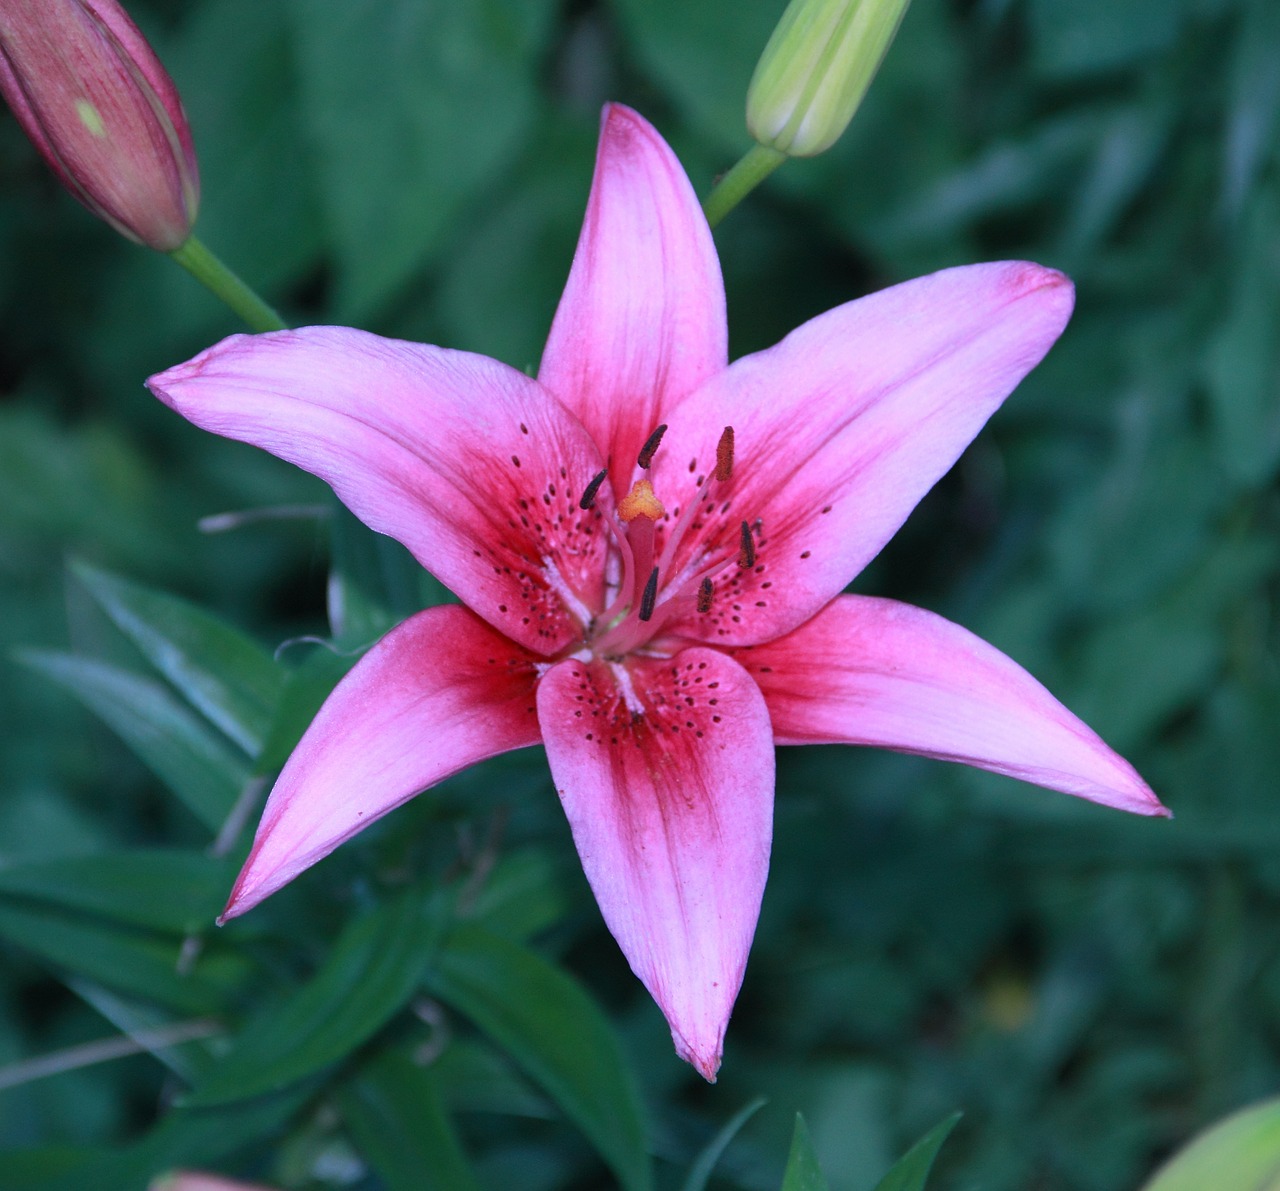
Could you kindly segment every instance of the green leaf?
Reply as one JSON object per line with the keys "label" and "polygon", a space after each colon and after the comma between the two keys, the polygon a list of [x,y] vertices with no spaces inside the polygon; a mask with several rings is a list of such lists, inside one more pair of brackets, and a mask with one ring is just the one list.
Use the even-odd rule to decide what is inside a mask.
{"label": "green leaf", "polygon": [[352,923],[335,943],[322,969],[298,992],[249,1023],[231,1053],[185,1101],[188,1106],[202,1106],[242,1099],[281,1089],[343,1059],[375,1033],[405,1005],[419,985],[422,971],[435,945],[442,919],[424,904],[421,891],[412,890]]}
{"label": "green leaf", "polygon": [[1273,186],[1261,191],[1248,212],[1238,268],[1234,272],[1234,290],[1222,321],[1208,344],[1203,363],[1218,457],[1229,477],[1240,487],[1256,488],[1272,478],[1280,461],[1280,407],[1276,401],[1280,351],[1274,330],[1280,320],[1280,266],[1272,249],[1280,232],[1280,189]]}
{"label": "green leaf", "polygon": [[948,1116],[917,1141],[905,1155],[897,1162],[877,1185],[875,1191],[924,1191],[936,1155],[963,1114],[957,1111]]}
{"label": "green leaf", "polygon": [[479,352],[523,369],[539,360],[581,228],[583,203],[591,179],[597,136],[596,128],[573,118],[544,126],[525,149],[523,161],[507,185],[505,194],[486,204],[466,224],[441,263],[439,288],[432,293],[433,306],[447,331],[440,341],[460,349]]}
{"label": "green leaf", "polygon": [[178,974],[179,941],[132,928],[85,919],[44,907],[36,909],[0,904],[0,935],[58,968],[184,1013],[200,1014],[220,1010],[248,973],[248,962],[224,949],[205,949],[187,974]]}
{"label": "green leaf", "polygon": [[[310,175],[311,157],[293,61],[295,34],[283,5],[263,5],[257,0],[223,0],[185,7],[180,33],[164,57],[173,77],[182,81],[185,102],[198,139],[203,176],[219,180],[202,195],[199,235],[235,268],[253,270],[246,278],[256,286],[274,286],[303,274],[323,253],[325,230],[322,206]],[[182,281],[180,269],[171,272]]]}
{"label": "green leaf", "polygon": [[314,650],[304,663],[289,675],[257,763],[259,772],[266,773],[283,765],[329,694],[356,662],[357,657],[337,654],[328,648],[321,647]]}
{"label": "green leaf", "polygon": [[[167,1010],[140,1000],[136,997],[120,994],[95,981],[80,976],[66,976],[64,982],[69,989],[122,1034],[131,1036],[159,1031],[175,1025],[173,1014]],[[192,1084],[213,1062],[209,1049],[202,1041],[206,1034],[199,1039],[151,1047],[148,1051],[149,1055],[170,1070],[186,1085]]]}
{"label": "green leaf", "polygon": [[[73,1177],[85,1180],[85,1171],[96,1170],[99,1165],[110,1158],[110,1152],[105,1150],[59,1145],[29,1149],[7,1150],[4,1154],[4,1191],[46,1191],[60,1184],[66,1187],[69,1173],[75,1172]],[[95,1188],[101,1187],[94,1179]]]}
{"label": "green leaf", "polygon": [[461,894],[459,904],[459,917],[473,920],[491,932],[513,940],[522,941],[554,926],[570,912],[560,869],[544,850],[530,848],[506,854],[485,877],[483,883],[474,895]]}
{"label": "green leaf", "polygon": [[[136,1191],[148,1183],[142,1179],[128,1180],[133,1171],[144,1171],[147,1179],[178,1167],[208,1168],[220,1163],[230,1154],[266,1140],[278,1141],[288,1123],[315,1096],[316,1086],[307,1083],[275,1095],[211,1107],[178,1106],[165,1116],[151,1132],[121,1155],[118,1181],[112,1184],[110,1191]],[[95,1180],[94,1191],[108,1191]]]}
{"label": "green leaf", "polygon": [[829,1191],[829,1185],[821,1170],[804,1118],[797,1112],[790,1150],[782,1184],[781,1191]]}
{"label": "green leaf", "polygon": [[1280,1191],[1280,1097],[1256,1104],[1221,1120],[1203,1132],[1177,1153],[1143,1186],[1142,1191],[1260,1191]]}
{"label": "green leaf", "polygon": [[342,649],[366,648],[401,621],[430,604],[453,602],[455,597],[426,571],[400,543],[365,526],[334,498],[331,513],[332,568],[328,585],[329,620],[335,643]]}
{"label": "green leaf", "polygon": [[[89,1186],[95,1191],[139,1191],[150,1186],[153,1179],[177,1168],[210,1168],[221,1164],[232,1154],[271,1139],[278,1141],[285,1127],[314,1094],[314,1087],[304,1085],[285,1094],[206,1109],[175,1108],[167,1113],[151,1131],[134,1144],[94,1154],[90,1162],[60,1174],[53,1170],[46,1178],[19,1183],[20,1191],[82,1191]],[[7,1178],[3,1185],[9,1191]]]}
{"label": "green leaf", "polygon": [[1036,65],[1047,76],[1055,78],[1092,74],[1122,66],[1166,50],[1176,39],[1183,16],[1182,5],[1163,0],[1130,0],[1120,5],[1111,0],[1074,0],[1066,5],[1057,0],[1031,0],[1029,13]]}
{"label": "green leaf", "polygon": [[250,775],[249,768],[161,684],[105,662],[51,651],[19,650],[17,659],[60,684],[109,725],[168,788],[214,833],[221,827]]}
{"label": "green leaf", "polygon": [[336,240],[342,308],[350,313],[382,303],[444,244],[451,222],[494,181],[528,132],[536,107],[537,52],[556,10],[540,0],[473,0],[465,5],[438,0],[384,0],[377,4],[335,4],[314,0],[291,0],[298,68],[320,185]]}
{"label": "green leaf", "polygon": [[731,6],[671,0],[620,0],[619,9],[624,26],[646,68],[694,123],[717,136],[723,144],[744,151],[750,140],[745,125],[745,95],[754,67],[785,5],[775,0],[743,0]]}
{"label": "green leaf", "polygon": [[260,645],[208,613],[177,597],[146,588],[81,563],[72,566],[76,575],[115,624],[188,701],[252,757],[258,754],[285,681],[285,672]]}
{"label": "green leaf", "polygon": [[473,926],[455,928],[427,975],[427,982],[436,995],[475,1022],[535,1080],[586,1135],[628,1191],[649,1191],[651,1174],[638,1091],[618,1043],[603,1014],[576,981],[532,951]]}
{"label": "green leaf", "polygon": [[1230,99],[1223,178],[1223,206],[1230,215],[1238,215],[1274,151],[1275,131],[1280,120],[1280,58],[1274,51],[1280,40],[1280,7],[1268,0],[1255,0],[1244,5],[1237,28],[1233,63],[1229,69]]}
{"label": "green leaf", "polygon": [[139,927],[182,934],[198,932],[211,926],[227,896],[233,874],[225,861],[212,859],[201,853],[176,850],[138,850],[59,858],[0,867],[0,895],[34,899],[65,908],[97,914]]}
{"label": "green leaf", "polygon": [[681,1191],[704,1191],[714,1169],[724,1151],[748,1120],[767,1103],[766,1097],[758,1097],[738,1111],[701,1151],[691,1168]]}
{"label": "green leaf", "polygon": [[357,1146],[389,1191],[479,1191],[480,1185],[463,1151],[452,1122],[441,1101],[434,1069],[419,1065],[400,1053],[388,1051],[364,1067],[354,1079],[344,1085],[339,1095],[340,1108]]}

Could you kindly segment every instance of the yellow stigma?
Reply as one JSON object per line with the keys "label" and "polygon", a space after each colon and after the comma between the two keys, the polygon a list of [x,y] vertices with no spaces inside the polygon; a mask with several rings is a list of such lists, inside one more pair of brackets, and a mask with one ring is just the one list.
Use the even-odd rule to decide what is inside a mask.
{"label": "yellow stigma", "polygon": [[655,522],[665,514],[665,508],[655,494],[651,482],[647,479],[642,479],[635,482],[631,491],[618,505],[618,515],[628,523],[639,516],[643,516]]}

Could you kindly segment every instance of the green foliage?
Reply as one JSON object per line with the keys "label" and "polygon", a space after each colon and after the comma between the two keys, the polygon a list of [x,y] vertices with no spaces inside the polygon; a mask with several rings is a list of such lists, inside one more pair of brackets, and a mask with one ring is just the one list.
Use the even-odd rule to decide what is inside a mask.
{"label": "green foliage", "polygon": [[[112,237],[52,184],[10,119],[0,120],[0,1033],[0,1077],[24,1059],[72,1053],[69,1069],[0,1089],[0,1188],[135,1190],[174,1166],[202,1166],[294,1191],[438,1186],[777,1188],[800,1111],[787,1179],[827,1177],[834,1191],[920,1184],[958,1106],[967,1116],[928,1176],[936,1191],[1118,1191],[1136,1186],[1191,1135],[1280,1083],[1278,639],[1280,420],[1280,7],[1271,0],[998,1],[914,0],[895,45],[847,135],[825,156],[787,164],[719,228],[735,355],[763,348],[818,311],[908,276],[971,260],[1022,257],[1065,269],[1078,285],[1070,330],[856,586],[944,612],[1010,652],[1136,763],[1178,815],[1172,824],[1138,822],[983,774],[855,750],[782,750],[770,890],[717,1086],[708,1090],[673,1057],[664,1026],[599,922],[538,749],[483,764],[394,813],[227,929],[214,928],[271,779],[334,684],[381,631],[446,594],[400,549],[335,510],[322,486],[263,454],[195,432],[144,393],[142,379],[241,328],[176,267]],[[702,195],[747,147],[743,92],[783,0],[424,3],[420,0],[137,0],[129,7],[163,53],[191,114],[205,183],[199,235],[297,323],[344,321],[535,367],[583,216],[600,103],[632,102],[673,142]],[[82,1067],[79,1047],[136,1038],[135,1056]],[[214,1031],[171,1046],[147,1040],[195,1021]]]}
{"label": "green foliage", "polygon": [[746,1105],[731,1117],[697,1156],[682,1187],[682,1191],[704,1191],[717,1163],[725,1150],[745,1125],[767,1102],[763,1097],[759,1097]]}
{"label": "green foliage", "polygon": [[780,1191],[829,1191],[829,1185],[823,1174],[807,1127],[802,1114],[796,1114],[791,1146]]}
{"label": "green foliage", "polygon": [[961,1114],[957,1112],[944,1119],[920,1139],[894,1166],[877,1185],[875,1191],[924,1191],[934,1162],[940,1149],[960,1119]]}
{"label": "green foliage", "polygon": [[435,939],[442,927],[438,912],[433,914],[417,891],[409,890],[352,923],[333,944],[320,971],[281,1004],[272,1006],[246,1024],[235,1046],[185,1100],[188,1107],[204,1107],[281,1090],[348,1056],[403,1008],[418,987],[424,965],[431,959]]}
{"label": "green foliage", "polygon": [[568,975],[528,950],[482,930],[465,926],[454,931],[428,976],[428,985],[442,1000],[466,1015],[513,1057],[596,1145],[627,1191],[644,1191],[652,1185],[639,1097],[623,1055],[604,1016]]}
{"label": "green foliage", "polygon": [[280,697],[284,676],[257,643],[195,606],[81,564],[73,571],[113,622],[160,674],[176,687],[196,708],[249,756],[255,757],[263,746],[262,733]]}
{"label": "green foliage", "polygon": [[215,733],[188,710],[158,682],[104,662],[48,651],[26,650],[17,655],[28,667],[61,684],[110,725],[148,766],[207,828],[215,832],[225,821],[250,775],[250,769]]}
{"label": "green foliage", "polygon": [[464,1153],[456,1131],[443,1104],[437,1080],[430,1068],[418,1065],[402,1054],[388,1051],[366,1066],[342,1092],[339,1105],[356,1141],[390,1191],[479,1191],[480,1184]]}

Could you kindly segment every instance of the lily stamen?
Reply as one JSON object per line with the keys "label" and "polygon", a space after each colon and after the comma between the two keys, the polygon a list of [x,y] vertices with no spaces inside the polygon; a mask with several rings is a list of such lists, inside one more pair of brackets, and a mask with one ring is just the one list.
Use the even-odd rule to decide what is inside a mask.
{"label": "lily stamen", "polygon": [[756,557],[754,541],[749,523],[745,520],[741,522],[740,537],[740,546],[737,564],[741,569],[748,569],[754,566]]}
{"label": "lily stamen", "polygon": [[733,426],[725,426],[716,447],[716,465],[714,471],[699,484],[693,497],[682,510],[667,539],[659,564],[666,570],[670,567],[682,538],[698,514],[699,506],[705,501],[710,502],[710,486],[712,481],[723,483],[731,477],[734,463],[734,451],[735,439]]}
{"label": "lily stamen", "polygon": [[657,595],[659,572],[659,568],[655,566],[652,570],[647,581],[642,594],[638,615],[638,619],[643,622],[649,621],[652,617]]}
{"label": "lily stamen", "polygon": [[731,478],[734,462],[735,434],[732,426],[726,426],[717,444],[715,477],[721,482],[726,482]]}
{"label": "lily stamen", "polygon": [[659,424],[646,440],[639,452],[637,458],[637,465],[641,468],[647,470],[650,466],[667,428],[667,424]]}
{"label": "lily stamen", "polygon": [[586,511],[592,508],[597,494],[608,474],[607,469],[603,469],[588,482],[578,503],[579,509]]}

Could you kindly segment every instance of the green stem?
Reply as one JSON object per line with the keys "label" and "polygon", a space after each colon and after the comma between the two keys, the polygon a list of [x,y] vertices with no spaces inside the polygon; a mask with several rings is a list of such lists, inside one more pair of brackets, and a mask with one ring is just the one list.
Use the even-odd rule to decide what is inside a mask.
{"label": "green stem", "polygon": [[713,228],[759,184],[787,159],[787,155],[776,149],[756,144],[722,177],[703,204],[703,209],[709,224]]}
{"label": "green stem", "polygon": [[264,301],[194,236],[190,236],[186,242],[169,255],[256,331],[272,331],[286,329],[287,325],[275,310]]}

